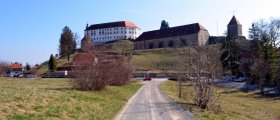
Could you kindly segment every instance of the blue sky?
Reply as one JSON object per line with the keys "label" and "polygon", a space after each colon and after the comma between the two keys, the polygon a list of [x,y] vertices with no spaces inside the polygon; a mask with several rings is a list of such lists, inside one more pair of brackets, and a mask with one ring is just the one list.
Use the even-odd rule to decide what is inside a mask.
{"label": "blue sky", "polygon": [[208,29],[211,35],[221,35],[226,30],[226,26],[230,20],[234,10],[236,16],[243,26],[243,33],[246,37],[248,34],[248,28],[252,22],[262,19],[279,18],[280,16],[280,1],[278,0],[78,0],[0,0],[0,40],[1,44],[0,49],[0,60],[4,60],[10,62],[20,62],[24,64],[28,62],[34,65],[34,64],[43,62],[49,59],[50,54],[56,54],[58,51],[58,43],[62,28],[67,25],[71,28],[73,32],[77,32],[82,39],[83,35],[83,31],[87,23],[91,24],[127,20],[131,21],[138,25],[142,30],[142,32],[157,29],[160,27],[160,23],[163,19],[169,22],[170,27],[175,26],[194,23],[198,22]]}

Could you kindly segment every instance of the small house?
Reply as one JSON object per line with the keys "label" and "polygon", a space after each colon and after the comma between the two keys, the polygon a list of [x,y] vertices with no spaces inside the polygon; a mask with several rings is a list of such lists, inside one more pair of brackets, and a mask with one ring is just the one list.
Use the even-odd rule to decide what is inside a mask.
{"label": "small house", "polygon": [[18,77],[23,74],[23,71],[24,67],[20,64],[18,62],[14,62],[16,63],[12,63],[9,67],[9,69],[8,73],[10,77]]}

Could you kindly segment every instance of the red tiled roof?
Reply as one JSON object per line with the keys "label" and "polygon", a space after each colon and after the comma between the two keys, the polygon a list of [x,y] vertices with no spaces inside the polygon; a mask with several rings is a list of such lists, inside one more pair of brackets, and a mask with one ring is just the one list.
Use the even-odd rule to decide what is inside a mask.
{"label": "red tiled roof", "polygon": [[76,63],[82,63],[93,62],[95,58],[93,55],[86,53],[82,53],[75,55],[73,59],[73,62]]}
{"label": "red tiled roof", "polygon": [[107,28],[122,27],[127,27],[136,28],[140,28],[138,27],[133,23],[129,21],[120,21],[118,22],[103,23],[101,24],[94,24],[88,27],[88,29],[87,27],[85,31],[89,30],[102,29]]}
{"label": "red tiled roof", "polygon": [[22,69],[24,67],[20,65],[21,64],[15,63],[13,64],[12,64],[8,67],[11,69]]}
{"label": "red tiled roof", "polygon": [[199,32],[200,30],[207,31],[207,29],[203,27],[203,26],[198,23],[194,23],[194,24],[185,25],[181,26],[166,28],[168,29],[157,30],[145,32],[138,37],[135,41],[141,41],[153,39],[157,39],[170,37],[186,35],[195,34]]}
{"label": "red tiled roof", "polygon": [[234,15],[228,25],[242,25],[240,23]]}

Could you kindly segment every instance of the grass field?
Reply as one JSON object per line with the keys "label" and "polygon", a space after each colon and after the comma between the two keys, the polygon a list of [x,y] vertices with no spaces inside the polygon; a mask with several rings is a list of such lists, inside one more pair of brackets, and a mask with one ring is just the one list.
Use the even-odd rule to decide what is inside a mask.
{"label": "grass field", "polygon": [[104,91],[99,92],[95,92],[77,91],[71,89],[71,83],[66,79],[50,79],[34,80],[20,79],[4,78],[0,78],[0,119],[18,120],[57,119],[61,119],[65,120],[72,119],[78,119],[85,120],[89,119],[98,120],[107,120],[112,119],[123,106],[132,95],[141,87],[141,84],[135,83],[125,86],[119,87],[111,86],[107,87]]}
{"label": "grass field", "polygon": [[210,111],[202,110],[192,105],[193,103],[193,95],[191,95],[193,92],[192,86],[184,87],[185,98],[181,99],[177,98],[178,94],[177,82],[172,81],[168,81],[161,84],[161,88],[168,96],[176,101],[181,103],[185,108],[190,110],[198,119],[205,120],[280,120],[280,97],[264,97],[257,94],[253,92],[243,93],[245,92],[239,92],[232,89],[215,88],[215,92],[217,93],[216,98],[221,108],[222,112],[216,114]]}
{"label": "grass field", "polygon": [[133,65],[136,66],[146,69],[154,69],[158,70],[167,69],[173,69],[173,64],[176,63],[178,55],[176,51],[176,49],[172,48],[162,48],[162,49],[144,50],[138,51],[137,50],[133,56]]}
{"label": "grass field", "polygon": [[[187,49],[185,48],[156,48],[158,49],[153,49],[141,50],[135,51],[133,57],[133,65],[139,67],[141,67],[145,69],[162,70],[176,70],[176,68],[174,68],[175,64],[178,62],[180,55],[179,57],[179,53],[180,49]],[[206,47],[208,47],[215,50],[218,54],[218,51],[220,51],[220,45],[218,44],[216,45],[211,45]]]}

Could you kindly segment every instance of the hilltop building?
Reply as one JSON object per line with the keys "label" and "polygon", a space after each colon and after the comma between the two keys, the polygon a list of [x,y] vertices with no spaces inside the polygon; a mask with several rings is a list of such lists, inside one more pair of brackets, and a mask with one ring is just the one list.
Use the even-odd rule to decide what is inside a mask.
{"label": "hilltop building", "polygon": [[117,22],[114,22],[98,24],[94,24],[90,26],[87,25],[85,31],[85,36],[90,36],[91,38],[91,39],[95,45],[98,45],[113,41],[119,40],[130,39],[136,39],[140,34],[140,28],[135,25],[134,23],[127,21],[121,21]]}
{"label": "hilltop building", "polygon": [[214,44],[220,43],[226,40],[227,39],[243,40],[247,40],[246,39],[245,35],[244,37],[242,31],[242,26],[235,16],[234,15],[227,26],[227,34],[226,38],[225,36],[210,36],[209,41],[209,45]]}
{"label": "hilltop building", "polygon": [[186,25],[174,27],[158,30],[151,31],[145,32],[138,37],[135,41],[134,44],[134,48],[135,50],[146,49],[163,48],[170,47],[175,47],[192,45],[203,46],[208,44],[209,34],[208,30],[198,23],[197,23]]}
{"label": "hilltop building", "polygon": [[236,38],[242,37],[242,26],[235,16],[233,16],[229,23],[227,27],[227,36],[231,38],[238,39]]}
{"label": "hilltop building", "polygon": [[138,37],[134,42],[134,48],[135,50],[148,49],[160,48],[173,47],[190,46],[188,45],[198,46],[202,46],[220,43],[228,39],[246,40],[246,37],[243,36],[242,31],[242,26],[235,16],[233,16],[229,23],[227,27],[227,36],[210,36],[208,30],[200,24],[198,23],[168,28],[167,29],[157,30],[145,32]]}
{"label": "hilltop building", "polygon": [[81,50],[84,51],[85,51],[90,48],[93,44],[90,36],[84,36],[84,37],[81,41]]}

